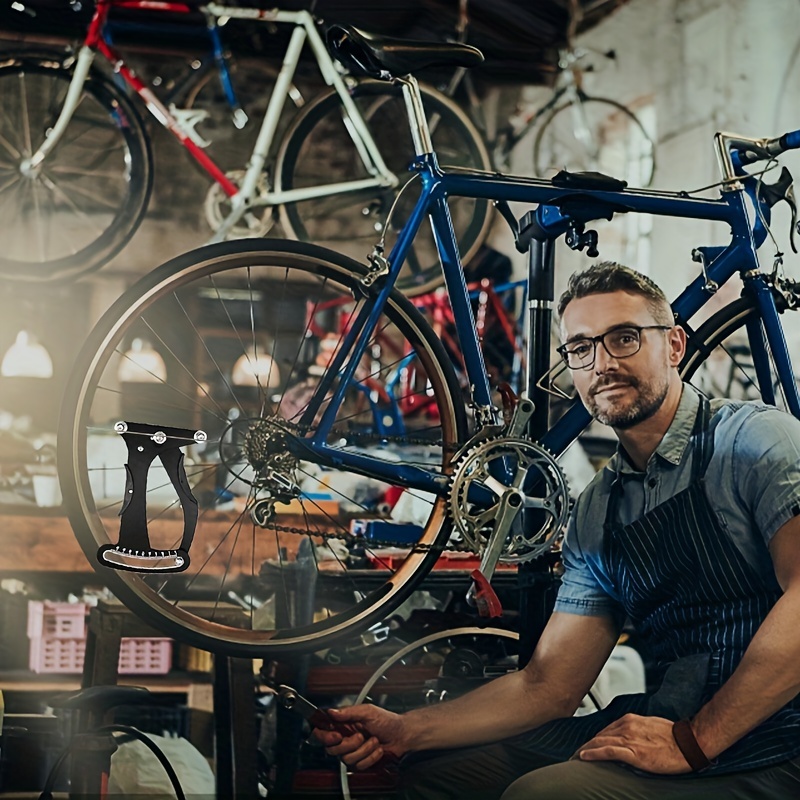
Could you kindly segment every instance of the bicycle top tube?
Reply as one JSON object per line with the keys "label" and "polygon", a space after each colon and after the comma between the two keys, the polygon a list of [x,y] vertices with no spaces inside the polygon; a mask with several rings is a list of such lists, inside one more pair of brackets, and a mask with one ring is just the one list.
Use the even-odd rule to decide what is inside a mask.
{"label": "bicycle top tube", "polygon": [[93,48],[102,36],[102,29],[111,11],[115,9],[153,13],[192,14],[202,13],[218,18],[223,17],[254,21],[301,24],[314,17],[307,11],[285,11],[275,7],[265,9],[230,6],[213,2],[201,4],[155,0],[96,0],[95,10],[84,43]]}
{"label": "bicycle top tube", "polygon": [[[346,66],[373,77],[403,85],[411,130],[418,156],[412,168],[421,174],[424,191],[417,206],[420,212],[443,196],[459,196],[537,204],[535,239],[552,239],[593,221],[612,218],[615,213],[641,213],[727,222],[732,228],[734,242],[749,245],[752,252],[751,267],[757,267],[755,251],[768,235],[771,203],[758,193],[759,181],[743,169],[743,165],[773,159],[786,150],[800,148],[800,129],[775,138],[756,139],[725,133],[715,134],[715,145],[723,181],[721,198],[713,200],[692,197],[690,193],[626,188],[623,182],[601,175],[560,173],[551,180],[538,180],[500,174],[492,175],[464,172],[457,173],[440,167],[428,135],[428,125],[415,80],[398,72],[426,64],[432,59],[453,65],[471,66],[483,59],[480,51],[466,52],[460,44],[431,45],[427,43],[366,37],[351,27],[335,25],[328,30],[328,46],[333,56]],[[748,220],[747,209],[740,197],[746,193],[757,208],[753,226]],[[408,236],[399,236],[393,255],[402,258]],[[406,228],[416,228],[422,213],[410,216]]]}

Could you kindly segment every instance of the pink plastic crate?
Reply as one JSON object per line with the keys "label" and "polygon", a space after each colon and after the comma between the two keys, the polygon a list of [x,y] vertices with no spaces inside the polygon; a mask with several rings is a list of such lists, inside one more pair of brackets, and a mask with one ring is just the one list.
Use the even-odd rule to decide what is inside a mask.
{"label": "pink plastic crate", "polygon": [[[30,637],[29,668],[33,673],[82,673],[86,644],[86,639]],[[171,669],[172,653],[172,640],[167,638],[123,638],[121,642],[118,674],[166,674]]]}
{"label": "pink plastic crate", "polygon": [[123,638],[121,642],[120,655],[118,669],[118,674],[166,674],[171,669],[173,640],[166,638]]}
{"label": "pink plastic crate", "polygon": [[86,617],[88,612],[86,604],[82,603],[53,602],[48,601],[28,601],[28,637],[32,639],[36,638],[49,639],[53,638],[64,639],[86,639]]}
{"label": "pink plastic crate", "polygon": [[31,637],[30,642],[29,668],[34,673],[82,673],[86,643],[86,639],[68,638],[53,638]]}

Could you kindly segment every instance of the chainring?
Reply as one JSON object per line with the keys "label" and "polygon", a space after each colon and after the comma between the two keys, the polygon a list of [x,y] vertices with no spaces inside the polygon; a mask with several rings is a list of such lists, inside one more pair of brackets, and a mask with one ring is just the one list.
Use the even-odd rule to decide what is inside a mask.
{"label": "chainring", "polygon": [[[500,560],[509,563],[521,563],[535,558],[550,548],[565,526],[570,512],[570,498],[567,480],[554,455],[540,444],[520,438],[500,437],[487,440],[467,450],[459,459],[452,477],[448,501],[448,510],[456,529],[476,553],[483,553],[491,535],[500,507],[501,494],[505,488],[512,486],[522,491],[525,497],[523,509],[517,517],[505,542]],[[486,502],[476,502],[474,496],[468,500],[472,487],[482,489],[487,498]]]}
{"label": "chainring", "polygon": [[[273,207],[268,205],[259,206],[255,203],[252,208],[246,210],[227,235],[227,239],[262,237],[266,235],[273,226],[274,222]],[[231,205],[230,200],[217,182],[210,186],[205,199],[203,208],[207,223],[212,231],[217,231],[231,211]],[[269,191],[269,184],[266,174],[262,174],[259,178],[257,185],[257,197],[266,196]],[[237,170],[226,173],[226,177],[233,181],[238,187],[246,174],[243,170]]]}

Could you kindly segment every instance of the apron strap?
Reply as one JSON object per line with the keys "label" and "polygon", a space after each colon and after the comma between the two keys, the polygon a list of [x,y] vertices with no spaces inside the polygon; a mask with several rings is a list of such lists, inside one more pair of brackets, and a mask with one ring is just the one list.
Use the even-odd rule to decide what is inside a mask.
{"label": "apron strap", "polygon": [[714,452],[713,436],[710,431],[711,408],[709,400],[706,395],[700,393],[698,410],[692,434],[696,451],[693,455],[692,482],[700,480],[704,477]]}

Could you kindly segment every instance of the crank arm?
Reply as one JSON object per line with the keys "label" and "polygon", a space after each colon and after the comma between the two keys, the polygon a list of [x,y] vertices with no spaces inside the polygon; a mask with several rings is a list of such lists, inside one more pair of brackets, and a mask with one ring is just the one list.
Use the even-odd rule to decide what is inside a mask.
{"label": "crank arm", "polygon": [[482,557],[480,566],[478,571],[484,580],[475,580],[467,593],[466,600],[471,606],[478,607],[482,616],[499,616],[502,610],[496,595],[489,585],[503,550],[508,534],[515,519],[523,507],[524,499],[521,491],[511,489],[504,492],[500,500],[499,509],[495,524],[487,546]]}
{"label": "crank arm", "polygon": [[529,399],[523,397],[517,404],[505,435],[512,438],[519,438],[524,437],[527,431],[528,422],[533,414],[535,409],[534,403]]}

